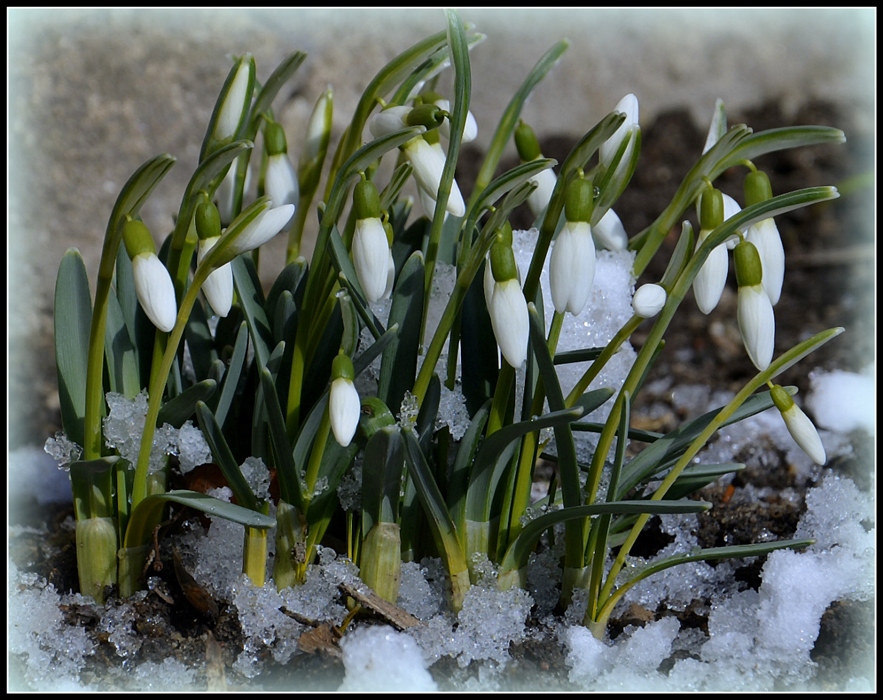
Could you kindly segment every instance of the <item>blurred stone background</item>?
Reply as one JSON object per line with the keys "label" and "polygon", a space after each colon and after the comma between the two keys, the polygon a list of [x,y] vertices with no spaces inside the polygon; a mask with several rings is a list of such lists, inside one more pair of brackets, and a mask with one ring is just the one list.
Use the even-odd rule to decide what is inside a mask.
{"label": "blurred stone background", "polygon": [[[296,159],[303,126],[323,88],[332,85],[335,99],[335,143],[366,84],[387,61],[420,39],[445,27],[443,10],[277,9],[237,10],[7,9],[8,18],[8,357],[8,448],[41,443],[57,426],[52,317],[55,274],[64,251],[73,245],[82,252],[93,286],[107,219],[121,186],[145,160],[166,151],[179,159],[141,213],[159,240],[170,229],[181,192],[193,170],[206,125],[230,65],[228,55],[255,54],[260,81],[292,50],[308,52],[307,60],[273,106],[289,136],[290,152]],[[561,37],[572,42],[560,63],[538,87],[522,115],[541,135],[581,135],[631,91],[639,97],[643,125],[668,109],[686,107],[698,124],[707,124],[716,98],[722,98],[731,114],[777,99],[786,113],[815,98],[830,100],[853,113],[860,130],[875,131],[875,9],[636,10],[632,9],[466,9],[460,15],[488,37],[470,53],[473,72],[472,109],[480,121],[479,146],[487,144],[497,118],[536,61]],[[286,243],[279,238],[261,261],[279,259]]]}

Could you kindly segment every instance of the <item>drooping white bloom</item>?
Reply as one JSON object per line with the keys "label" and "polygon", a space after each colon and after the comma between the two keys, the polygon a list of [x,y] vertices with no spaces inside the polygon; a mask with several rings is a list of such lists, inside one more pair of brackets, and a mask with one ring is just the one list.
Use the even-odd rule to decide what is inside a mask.
{"label": "drooping white bloom", "polygon": [[580,315],[589,297],[595,273],[596,254],[590,224],[580,221],[566,221],[554,243],[550,258],[549,274],[552,299],[557,312],[562,314],[568,311],[574,315]]}
{"label": "drooping white bloom", "polygon": [[406,118],[412,108],[409,106],[393,106],[382,111],[375,115],[369,120],[368,125],[369,131],[375,138],[379,138],[403,129],[407,128]]}
{"label": "drooping white bloom", "polygon": [[798,445],[816,464],[823,466],[826,462],[826,453],[817,430],[811,421],[802,410],[798,407],[789,393],[782,387],[774,384],[770,393],[775,406],[779,410],[792,437]]}
{"label": "drooping white bloom", "polygon": [[132,260],[134,284],[137,296],[142,307],[151,322],[160,330],[169,333],[174,327],[177,314],[177,309],[174,286],[168,271],[155,253],[145,252],[134,256]]}
{"label": "drooping white bloom", "polygon": [[[466,143],[473,141],[477,138],[478,129],[476,120],[472,112],[467,110],[461,142]],[[446,118],[439,128],[439,132],[446,138],[450,138],[450,122]],[[443,110],[449,113],[451,112],[450,101],[442,98],[435,101],[434,104]]]}
{"label": "drooping white bloom", "polygon": [[[633,94],[628,94],[619,101],[614,111],[625,113],[626,117],[624,121],[609,139],[602,144],[599,150],[600,163],[606,167],[610,165],[623,140],[630,138],[639,125],[639,107],[637,97]],[[630,157],[630,152],[626,150],[621,163],[627,163]]]}
{"label": "drooping white bloom", "polygon": [[760,283],[756,285],[739,286],[738,291],[737,311],[738,325],[746,350],[752,362],[758,370],[765,370],[771,362],[774,350],[775,326],[774,312],[769,298]]}
{"label": "drooping white bloom", "polygon": [[[693,281],[693,290],[697,305],[702,313],[709,314],[717,305],[725,288],[728,269],[728,258],[726,244],[720,244],[712,250]],[[696,246],[697,250],[708,237],[711,231],[700,230]]]}
{"label": "drooping white bloom", "polygon": [[[213,311],[220,317],[226,317],[232,306],[234,286],[232,268],[229,262],[211,272],[202,286],[202,290],[209,302]],[[199,240],[197,251],[197,264],[198,266],[206,255],[220,239],[220,236]]]}
{"label": "drooping white bloom", "polygon": [[529,209],[534,217],[538,217],[545,209],[548,205],[551,198],[557,181],[557,177],[551,169],[547,169],[530,178],[530,181],[536,183],[537,187],[532,191],[528,197],[527,202]]}
{"label": "drooping white bloom", "polygon": [[667,294],[665,290],[662,286],[650,283],[643,285],[636,290],[632,300],[632,304],[636,314],[643,318],[651,318],[657,315],[661,311],[665,304],[667,299]]}
{"label": "drooping white bloom", "polygon": [[512,278],[502,282],[494,281],[491,294],[486,300],[494,334],[503,356],[507,363],[516,368],[520,367],[526,359],[529,328],[529,319],[526,301],[520,285],[517,279]]}
{"label": "drooping white bloom", "polygon": [[785,261],[785,254],[780,235],[774,219],[768,218],[756,223],[748,228],[745,239],[754,244],[760,256],[763,270],[763,277],[762,284],[773,305],[777,303],[780,297],[783,284]]}
{"label": "drooping white bloom", "polygon": [[[431,145],[421,137],[417,137],[404,144],[403,149],[413,168],[413,173],[419,187],[423,188],[434,200],[437,196],[443,171],[445,165],[445,153],[439,144]],[[456,181],[453,180],[447,203],[447,211],[456,216],[461,217],[465,215],[466,209],[465,204]]]}
{"label": "drooping white bloom", "polygon": [[[271,199],[275,206],[280,206],[286,204],[296,205],[299,197],[299,188],[297,176],[295,169],[286,153],[279,153],[268,156],[264,185],[265,192]],[[281,229],[285,230],[293,221],[293,217]]]}
{"label": "drooping white bloom", "polygon": [[628,243],[628,237],[620,219],[613,209],[609,209],[596,225],[592,227],[592,233],[597,243],[607,249],[613,251],[617,251],[626,250]]}
{"label": "drooping white bloom", "polygon": [[231,245],[230,249],[236,255],[250,251],[264,244],[278,234],[294,213],[294,205],[289,204],[276,207],[269,207],[265,209],[254,218],[237,237]]}
{"label": "drooping white bloom", "polygon": [[336,441],[345,448],[350,444],[358,426],[361,404],[358,392],[351,379],[344,377],[338,377],[332,381],[329,396],[328,410],[332,431]]}
{"label": "drooping white bloom", "polygon": [[372,217],[357,220],[352,243],[352,253],[353,261],[359,282],[369,302],[376,302],[383,298],[387,285],[391,253],[385,231],[380,218]]}

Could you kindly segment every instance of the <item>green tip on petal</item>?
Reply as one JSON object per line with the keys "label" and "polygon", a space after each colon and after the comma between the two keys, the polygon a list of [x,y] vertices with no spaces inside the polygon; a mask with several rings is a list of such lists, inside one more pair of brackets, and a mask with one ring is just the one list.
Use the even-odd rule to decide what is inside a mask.
{"label": "green tip on petal", "polygon": [[354,203],[355,215],[357,220],[362,220],[370,218],[379,218],[381,214],[380,198],[376,185],[370,180],[362,180],[355,186],[354,193]]}
{"label": "green tip on petal", "polygon": [[351,381],[355,380],[355,373],[353,364],[351,358],[344,353],[339,353],[334,359],[332,363],[332,379],[347,379]]}
{"label": "green tip on petal", "polygon": [[780,385],[774,385],[771,391],[771,397],[777,409],[783,413],[788,410],[794,405],[794,401],[791,395]]}

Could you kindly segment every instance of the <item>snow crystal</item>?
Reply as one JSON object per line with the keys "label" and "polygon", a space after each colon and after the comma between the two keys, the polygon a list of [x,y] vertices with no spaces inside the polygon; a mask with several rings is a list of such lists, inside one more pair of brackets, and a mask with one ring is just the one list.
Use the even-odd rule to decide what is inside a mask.
{"label": "snow crystal", "polygon": [[198,466],[212,462],[212,455],[209,447],[201,430],[190,421],[186,421],[177,433],[175,441],[177,447],[176,451],[179,461],[179,467],[182,474],[186,473]]}
{"label": "snow crystal", "polygon": [[413,638],[404,633],[397,632],[386,626],[371,626],[356,629],[347,634],[341,642],[343,661],[346,673],[343,683],[338,690],[352,692],[380,691],[391,692],[404,691],[411,692],[432,692],[439,689],[428,670],[422,654]]}
{"label": "snow crystal", "polygon": [[397,601],[397,605],[419,619],[425,620],[430,618],[446,607],[446,601],[444,595],[445,575],[439,559],[425,560],[421,563],[411,562],[403,562],[401,570],[400,587]]}
{"label": "snow crystal", "polygon": [[[109,448],[116,449],[120,456],[135,465],[138,460],[142,434],[148,409],[148,397],[146,391],[142,391],[132,400],[127,399],[122,394],[108,392],[106,396],[109,412],[103,422],[105,442]],[[149,461],[149,470],[153,472],[162,469],[165,464],[165,455],[177,453],[177,443],[172,427],[161,426],[155,433]]]}
{"label": "snow crystal", "polygon": [[874,365],[870,365],[862,374],[838,370],[830,372],[810,372],[811,391],[807,399],[807,407],[811,412],[818,427],[843,433],[858,429],[862,429],[872,436],[875,432],[876,406],[876,384],[874,374]]}
{"label": "snow crystal", "polygon": [[67,438],[63,431],[58,431],[53,438],[47,438],[43,448],[46,453],[56,461],[59,468],[64,468],[69,467],[70,463],[76,461],[81,457],[83,452],[82,447]]}
{"label": "snow crystal", "polygon": [[167,657],[162,663],[157,663],[148,661],[141,664],[134,670],[134,677],[140,692],[152,691],[156,692],[167,691],[184,691],[191,690],[196,678],[196,671],[187,667],[183,662]]}
{"label": "snow crystal", "polygon": [[240,465],[240,471],[257,499],[261,500],[265,500],[269,499],[270,476],[269,471],[262,459],[254,457],[247,457],[242,465]]}

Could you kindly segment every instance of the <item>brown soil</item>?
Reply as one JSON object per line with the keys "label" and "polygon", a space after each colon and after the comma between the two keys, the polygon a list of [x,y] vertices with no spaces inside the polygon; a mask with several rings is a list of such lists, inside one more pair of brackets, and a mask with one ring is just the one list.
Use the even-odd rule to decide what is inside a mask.
{"label": "brown soil", "polygon": [[[840,184],[845,195],[835,202],[794,212],[777,220],[788,255],[783,299],[776,308],[778,352],[827,327],[844,326],[848,330],[781,378],[806,392],[811,368],[860,370],[874,357],[874,281],[872,212],[873,191],[870,185],[850,190],[850,179],[870,170],[873,136],[855,131],[847,116],[829,104],[813,103],[788,118],[772,103],[742,115],[731,115],[730,123],[745,122],[757,130],[790,124],[821,124],[843,128],[849,139],[844,146],[817,147],[764,156],[755,163],[769,173],[775,194],[813,185]],[[129,664],[172,657],[209,671],[197,680],[210,689],[336,690],[344,676],[340,656],[322,652],[296,654],[284,668],[270,661],[264,674],[250,682],[229,669],[244,644],[235,610],[225,601],[217,601],[218,616],[208,616],[189,603],[169,559],[157,574],[164,584],[140,603],[135,629],[145,642]],[[735,324],[735,298],[731,292],[707,318],[688,299],[680,324],[671,328],[654,376],[671,376],[675,385],[698,385],[715,378],[717,390],[738,388],[754,371],[741,346]],[[628,232],[642,230],[668,202],[705,140],[684,111],[664,114],[644,132],[642,158],[633,182],[616,207]],[[700,494],[715,506],[700,518],[703,546],[752,542],[765,530],[784,538],[791,536],[804,509],[802,497],[810,483],[796,481],[785,469],[775,476],[750,464],[732,484],[794,489],[802,496],[798,502],[771,500],[730,506],[725,487],[712,485]],[[820,665],[817,681],[822,689],[842,690],[845,682],[873,652],[873,603],[834,603],[826,613],[812,659]],[[18,517],[48,526],[49,536],[24,534],[14,542],[10,554],[19,567],[43,576],[61,592],[78,591],[70,509],[43,513],[21,508]],[[554,643],[529,642],[510,648],[514,661],[500,679],[503,689],[570,690],[562,647]],[[64,611],[68,622],[94,632],[99,652],[90,659],[82,680],[100,688],[106,667],[121,665],[112,645],[95,633],[99,615],[91,606],[71,606]],[[856,453],[828,466],[869,489],[873,442],[856,434]],[[667,396],[645,396],[636,408],[636,417],[654,421],[660,430],[673,427],[679,419]],[[671,613],[665,610],[647,611],[634,608],[610,623],[612,637],[627,625],[640,624]],[[544,154],[562,161],[575,139],[556,136],[543,142]],[[707,623],[707,606],[698,601],[681,616],[682,625],[703,628]],[[740,200],[743,169],[734,169],[719,180],[722,189]],[[740,570],[739,577],[752,587],[759,587],[762,557]],[[666,542],[650,523],[643,547],[648,557]],[[456,664],[444,659],[431,668],[443,690]],[[646,282],[659,279],[669,256],[662,254],[646,273]],[[57,430],[58,417],[48,408],[37,424]],[[459,173],[461,187],[470,192],[469,173]],[[21,660],[10,658],[12,678]],[[481,162],[467,153],[461,162]],[[664,251],[673,249],[670,235]],[[657,410],[668,401],[668,413]],[[530,223],[512,221],[517,228]],[[641,343],[640,330],[633,342]]]}

